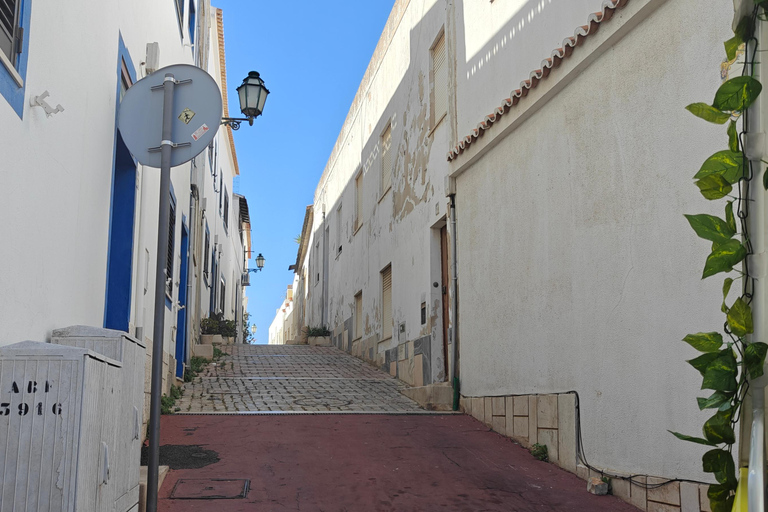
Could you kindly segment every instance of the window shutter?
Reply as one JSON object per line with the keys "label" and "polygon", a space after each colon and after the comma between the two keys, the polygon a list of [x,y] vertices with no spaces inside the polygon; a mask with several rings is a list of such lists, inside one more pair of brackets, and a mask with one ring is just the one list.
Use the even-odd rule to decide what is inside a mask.
{"label": "window shutter", "polygon": [[444,33],[436,43],[432,50],[433,72],[433,125],[438,122],[447,111],[448,101],[448,78],[446,56],[445,34]]}
{"label": "window shutter", "polygon": [[381,194],[383,195],[391,185],[392,165],[391,136],[391,125],[389,125],[383,133],[381,137],[382,155],[381,180]]}
{"label": "window shutter", "polygon": [[7,56],[12,63],[15,62],[15,46],[16,32],[18,29],[18,14],[19,0],[0,0],[0,51]]}
{"label": "window shutter", "polygon": [[382,339],[392,338],[392,303],[391,280],[391,266],[382,272]]}

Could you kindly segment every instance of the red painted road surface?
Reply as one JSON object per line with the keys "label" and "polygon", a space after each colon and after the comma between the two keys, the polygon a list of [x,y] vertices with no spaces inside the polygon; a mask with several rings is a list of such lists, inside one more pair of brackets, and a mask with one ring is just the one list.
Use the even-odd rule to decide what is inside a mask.
{"label": "red painted road surface", "polygon": [[[473,418],[461,415],[403,416],[364,415],[196,416],[175,415],[162,417],[161,444],[196,445],[218,452],[220,461],[200,469],[171,470],[160,491],[159,511],[202,511],[231,512],[246,511],[349,511],[541,511],[638,512],[635,508],[612,496],[597,497],[587,492],[585,482],[551,464],[536,461],[528,451],[502,436],[492,432]],[[215,499],[211,500],[169,499],[178,479],[218,479],[250,479],[250,489],[245,499]]]}

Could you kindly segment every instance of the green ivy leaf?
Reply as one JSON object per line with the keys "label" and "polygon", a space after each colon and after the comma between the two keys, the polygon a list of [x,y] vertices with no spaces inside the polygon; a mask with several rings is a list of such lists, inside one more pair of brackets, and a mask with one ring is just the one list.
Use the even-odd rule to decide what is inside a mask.
{"label": "green ivy leaf", "polygon": [[725,214],[726,222],[731,230],[735,233],[737,229],[733,209],[733,201],[728,201],[725,208]]}
{"label": "green ivy leaf", "polygon": [[726,242],[735,235],[735,230],[732,230],[726,221],[715,216],[702,214],[696,215],[684,215],[695,232],[701,238],[715,242],[722,243]]}
{"label": "green ivy leaf", "polygon": [[729,141],[729,149],[734,152],[739,152],[739,139],[736,127],[736,121],[731,121],[727,130]]}
{"label": "green ivy leaf", "polygon": [[711,389],[716,391],[733,392],[737,390],[738,386],[737,380],[738,368],[736,360],[732,349],[728,348],[718,353],[718,357],[711,362],[707,367],[704,373],[701,389]]}
{"label": "green ivy leaf", "polygon": [[694,103],[687,106],[686,109],[687,110],[696,116],[709,122],[717,124],[724,124],[731,118],[731,114],[724,112],[705,103]]}
{"label": "green ivy leaf", "polygon": [[750,343],[745,349],[744,362],[751,378],[755,379],[763,375],[766,355],[768,351],[768,345],[760,342]]}
{"label": "green ivy leaf", "polygon": [[720,352],[716,353],[706,353],[691,360],[686,361],[692,365],[695,369],[699,371],[703,378],[705,374],[707,369],[711,363],[719,357],[720,357]]}
{"label": "green ivy leaf", "polygon": [[689,344],[695,349],[705,353],[718,352],[723,344],[723,340],[722,335],[716,332],[711,332],[707,333],[687,334],[683,340]]}
{"label": "green ivy leaf", "polygon": [[735,184],[743,175],[743,155],[740,151],[722,150],[710,156],[702,165],[700,169],[694,177],[694,179],[702,179],[708,176],[715,175],[721,175],[729,184]]}
{"label": "green ivy leaf", "polygon": [[700,188],[701,195],[709,200],[715,200],[720,199],[728,195],[731,191],[732,187],[725,178],[719,175],[710,175],[694,183]]}
{"label": "green ivy leaf", "polygon": [[718,482],[727,486],[737,486],[737,481],[735,471],[735,466],[732,455],[728,451],[720,449],[707,451],[702,458],[703,464],[703,471],[709,473],[713,473]]}
{"label": "green ivy leaf", "polygon": [[713,512],[732,512],[734,497],[731,493],[735,488],[725,485],[713,484],[708,487],[707,495],[710,501],[710,506]]}
{"label": "green ivy leaf", "polygon": [[729,407],[732,399],[733,393],[725,393],[721,391],[716,391],[708,398],[697,398],[698,405],[700,410],[711,409],[718,409],[727,404]]}
{"label": "green ivy leaf", "polygon": [[731,307],[727,315],[727,322],[731,332],[740,337],[744,336],[753,332],[753,324],[751,307],[740,297]]}
{"label": "green ivy leaf", "polygon": [[717,445],[705,439],[686,435],[671,431],[667,430],[679,439],[691,442],[708,446],[715,446]]}
{"label": "green ivy leaf", "polygon": [[731,413],[719,411],[705,423],[703,429],[705,437],[708,441],[717,444],[735,444],[735,434],[731,424]]}
{"label": "green ivy leaf", "polygon": [[734,36],[734,37],[724,42],[724,45],[727,58],[730,61],[735,59],[739,47],[743,41],[739,36]]}
{"label": "green ivy leaf", "polygon": [[721,272],[728,272],[732,270],[732,267],[738,263],[746,257],[746,249],[738,240],[732,239],[727,242],[719,246],[708,256],[703,273],[702,279],[706,278]]}
{"label": "green ivy leaf", "polygon": [[757,80],[750,76],[738,76],[727,81],[720,86],[715,96],[713,107],[722,111],[742,111],[749,107],[758,96],[762,89],[761,83]]}
{"label": "green ivy leaf", "polygon": [[732,278],[725,278],[722,291],[723,293],[723,302],[721,307],[721,311],[727,314],[729,309],[726,304],[727,296],[729,292],[734,281]]}

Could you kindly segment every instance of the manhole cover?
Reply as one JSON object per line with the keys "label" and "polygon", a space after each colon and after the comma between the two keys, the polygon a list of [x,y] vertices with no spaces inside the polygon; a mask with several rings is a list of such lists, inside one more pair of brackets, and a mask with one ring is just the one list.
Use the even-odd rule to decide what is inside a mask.
{"label": "manhole cover", "polygon": [[334,398],[301,398],[299,399],[295,399],[293,403],[300,406],[309,407],[340,407],[350,405],[351,401],[347,400],[343,400]]}
{"label": "manhole cover", "polygon": [[245,498],[248,492],[250,481],[247,479],[179,479],[175,485],[170,497],[172,499],[230,499]]}

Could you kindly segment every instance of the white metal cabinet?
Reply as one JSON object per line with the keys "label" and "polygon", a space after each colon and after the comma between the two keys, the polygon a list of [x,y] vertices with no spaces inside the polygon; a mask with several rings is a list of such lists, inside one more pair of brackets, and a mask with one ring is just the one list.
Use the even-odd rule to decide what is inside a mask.
{"label": "white metal cabinet", "polygon": [[115,409],[109,413],[114,420],[105,417],[104,429],[110,429],[111,440],[109,444],[111,465],[108,483],[104,488],[104,502],[113,504],[104,510],[119,512],[129,511],[139,503],[139,483],[142,415],[143,408],[146,346],[123,331],[84,326],[72,326],[66,328],[54,330],[52,334],[51,343],[86,348],[121,362],[122,366],[116,383],[116,393],[113,402],[105,405],[105,409]]}
{"label": "white metal cabinet", "polygon": [[121,363],[86,349],[26,341],[0,348],[0,447],[0,512],[20,511],[72,511],[85,512],[110,510],[113,504],[105,501],[105,490],[110,464],[109,444],[113,438],[105,416],[113,415],[118,405],[115,396]]}

